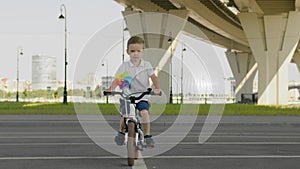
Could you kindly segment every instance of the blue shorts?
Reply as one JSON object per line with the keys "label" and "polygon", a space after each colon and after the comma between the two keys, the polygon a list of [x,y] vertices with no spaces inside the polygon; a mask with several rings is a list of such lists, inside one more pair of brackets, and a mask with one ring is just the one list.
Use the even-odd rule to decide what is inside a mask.
{"label": "blue shorts", "polygon": [[[137,107],[138,111],[146,110],[149,111],[149,102],[144,100],[139,101],[136,105],[136,109]],[[125,101],[122,99],[120,99],[120,108],[121,112],[120,113],[121,115],[125,115],[126,113],[125,105]],[[129,114],[130,111],[130,103],[131,102],[127,101],[127,110]]]}

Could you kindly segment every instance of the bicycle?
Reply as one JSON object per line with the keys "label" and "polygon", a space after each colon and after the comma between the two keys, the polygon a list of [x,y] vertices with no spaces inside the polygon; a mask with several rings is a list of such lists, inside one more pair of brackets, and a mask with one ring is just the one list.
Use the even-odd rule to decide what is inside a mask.
{"label": "bicycle", "polygon": [[[105,91],[103,93],[105,96],[110,95],[120,95],[125,101],[125,107],[126,113],[124,117],[125,123],[125,131],[127,134],[127,153],[128,163],[129,167],[134,165],[134,160],[139,158],[138,157],[138,151],[143,151],[143,150],[146,146],[144,142],[144,135],[141,124],[139,120],[138,113],[138,111],[136,107],[136,100],[140,100],[142,98],[146,95],[155,95],[151,88],[148,88],[147,91],[142,92],[138,92],[130,94],[126,94],[122,92],[114,91],[109,92]],[[130,105],[129,112],[127,109],[127,102],[128,100]],[[140,95],[136,97],[137,94],[141,94]]]}

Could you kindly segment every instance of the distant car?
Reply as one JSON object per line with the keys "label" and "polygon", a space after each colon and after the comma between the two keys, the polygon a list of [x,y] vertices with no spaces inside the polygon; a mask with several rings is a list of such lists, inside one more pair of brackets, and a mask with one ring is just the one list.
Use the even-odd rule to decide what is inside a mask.
{"label": "distant car", "polygon": [[242,93],[241,96],[241,103],[244,104],[256,104],[258,100],[258,93]]}

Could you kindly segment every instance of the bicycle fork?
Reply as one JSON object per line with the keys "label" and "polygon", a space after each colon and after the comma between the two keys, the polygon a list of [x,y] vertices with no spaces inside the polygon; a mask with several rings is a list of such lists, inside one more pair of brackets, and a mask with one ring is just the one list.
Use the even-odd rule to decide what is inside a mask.
{"label": "bicycle fork", "polygon": [[136,144],[137,149],[142,151],[145,146],[144,139],[144,135],[141,125],[139,121],[136,117],[130,117],[126,120],[126,124],[128,127],[128,123],[134,123],[135,125],[136,139],[137,137]]}
{"label": "bicycle fork", "polygon": [[144,144],[144,134],[141,128],[141,125],[138,121],[137,130],[138,138],[137,142],[137,146],[138,150],[141,150],[142,151],[145,145]]}

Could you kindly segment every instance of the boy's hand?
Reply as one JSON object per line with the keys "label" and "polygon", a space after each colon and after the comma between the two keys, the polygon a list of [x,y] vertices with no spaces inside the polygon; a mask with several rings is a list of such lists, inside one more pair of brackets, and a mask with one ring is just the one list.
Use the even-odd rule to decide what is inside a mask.
{"label": "boy's hand", "polygon": [[155,95],[160,95],[161,94],[161,90],[159,89],[154,89],[154,91],[153,91]]}
{"label": "boy's hand", "polygon": [[104,91],[106,92],[112,92],[112,90],[113,89],[109,88]]}
{"label": "boy's hand", "polygon": [[111,91],[112,92],[111,88],[109,88],[103,91],[103,95],[106,96],[111,95]]}

